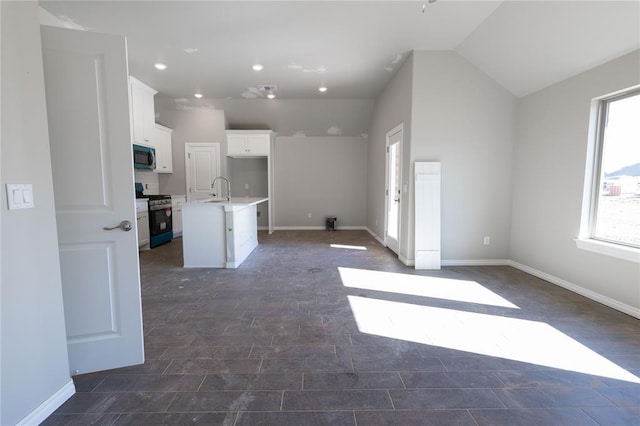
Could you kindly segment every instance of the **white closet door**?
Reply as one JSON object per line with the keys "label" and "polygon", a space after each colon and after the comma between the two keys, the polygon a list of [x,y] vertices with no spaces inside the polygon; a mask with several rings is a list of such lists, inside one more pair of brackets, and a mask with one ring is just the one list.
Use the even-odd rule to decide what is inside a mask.
{"label": "white closet door", "polygon": [[441,167],[440,162],[415,162],[415,269],[441,269],[441,236],[440,195]]}

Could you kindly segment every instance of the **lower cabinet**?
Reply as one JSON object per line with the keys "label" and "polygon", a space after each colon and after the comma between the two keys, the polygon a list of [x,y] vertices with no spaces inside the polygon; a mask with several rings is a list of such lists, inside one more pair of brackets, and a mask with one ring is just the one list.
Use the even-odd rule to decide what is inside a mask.
{"label": "lower cabinet", "polygon": [[179,196],[172,195],[172,224],[173,234],[174,238],[182,235],[183,229],[182,216],[183,204],[186,203],[186,195],[177,195]]}
{"label": "lower cabinet", "polygon": [[138,200],[136,203],[137,233],[138,233],[138,245],[140,250],[146,250],[150,248],[150,232],[149,223],[148,206],[147,199],[142,200]]}

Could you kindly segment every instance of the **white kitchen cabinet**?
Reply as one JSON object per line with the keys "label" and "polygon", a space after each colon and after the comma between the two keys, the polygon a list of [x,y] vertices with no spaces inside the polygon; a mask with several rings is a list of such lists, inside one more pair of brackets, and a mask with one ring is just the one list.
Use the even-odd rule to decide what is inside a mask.
{"label": "white kitchen cabinet", "polygon": [[153,144],[153,138],[155,131],[155,118],[154,95],[158,92],[133,77],[130,77],[131,93],[131,110],[133,133],[133,139],[134,143],[148,146]]}
{"label": "white kitchen cabinet", "polygon": [[184,204],[183,255],[184,267],[238,268],[255,249],[258,245],[256,213],[258,204],[266,202],[267,198],[240,198],[233,198],[229,201],[212,199]]}
{"label": "white kitchen cabinet", "polygon": [[182,221],[183,213],[183,206],[186,202],[186,195],[172,195],[172,224],[173,234],[174,238],[182,235],[183,231],[183,219]]}
{"label": "white kitchen cabinet", "polygon": [[145,199],[136,199],[136,212],[137,224],[138,242],[139,250],[146,250],[150,248],[150,231],[149,224],[148,205],[148,201],[145,197]]}
{"label": "white kitchen cabinet", "polygon": [[273,136],[273,132],[269,130],[250,130],[246,131],[236,130],[227,130],[227,156],[234,157],[266,157],[270,155],[270,149]]}
{"label": "white kitchen cabinet", "polygon": [[275,133],[270,130],[227,130],[227,156],[236,158],[267,157],[267,163],[266,178],[268,186],[268,208],[269,234],[273,234],[275,223],[275,217],[274,213],[275,209],[274,192],[274,178],[274,162],[275,140]]}
{"label": "white kitchen cabinet", "polygon": [[160,173],[172,173],[172,131],[174,130],[155,123],[154,131],[155,131],[151,144],[156,150],[156,167],[155,172]]}

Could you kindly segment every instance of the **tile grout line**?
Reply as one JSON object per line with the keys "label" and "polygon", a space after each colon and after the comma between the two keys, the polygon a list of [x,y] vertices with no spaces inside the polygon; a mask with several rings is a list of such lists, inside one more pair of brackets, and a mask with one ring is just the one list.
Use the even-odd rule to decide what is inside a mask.
{"label": "tile grout line", "polygon": [[204,374],[203,378],[198,387],[196,391],[196,392],[200,392],[201,389],[206,379],[209,374]]}
{"label": "tile grout line", "polygon": [[252,343],[249,353],[247,356],[247,359],[251,359],[251,356],[255,345],[256,344]]}
{"label": "tile grout line", "polygon": [[168,413],[168,409],[172,404],[174,402],[178,395],[178,392],[174,392],[174,395],[170,402],[169,402],[165,408],[162,412],[164,413]]}
{"label": "tile grout line", "polygon": [[170,361],[162,372],[161,375],[167,374],[167,371],[172,364],[176,360],[172,359]]}
{"label": "tile grout line", "polygon": [[405,390],[408,389],[405,382],[404,381],[399,371],[397,371],[396,374],[397,374],[399,378],[401,383],[402,383],[403,387]]}
{"label": "tile grout line", "polygon": [[395,412],[396,408],[395,405],[391,396],[389,389],[386,389],[386,392],[389,399],[391,403],[392,408]]}
{"label": "tile grout line", "polygon": [[477,420],[473,415],[470,408],[465,410],[467,412],[473,421],[477,426],[479,426],[479,424]]}

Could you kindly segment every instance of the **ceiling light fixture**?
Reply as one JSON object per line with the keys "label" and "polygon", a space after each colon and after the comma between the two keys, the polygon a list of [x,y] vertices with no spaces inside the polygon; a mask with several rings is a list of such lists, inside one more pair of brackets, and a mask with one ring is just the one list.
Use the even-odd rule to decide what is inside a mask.
{"label": "ceiling light fixture", "polygon": [[323,93],[327,91],[329,89],[325,86],[320,86],[318,89],[319,91]]}
{"label": "ceiling light fixture", "polygon": [[161,70],[165,70],[167,67],[167,65],[163,63],[155,63],[154,65],[156,69]]}
{"label": "ceiling light fixture", "polygon": [[258,71],[258,72],[264,69],[264,66],[260,64],[254,64],[252,67],[252,68],[254,71]]}
{"label": "ceiling light fixture", "polygon": [[203,96],[204,95],[199,92],[198,92],[193,95],[197,98],[202,98]]}
{"label": "ceiling light fixture", "polygon": [[274,93],[268,93],[267,96],[268,99],[274,99],[276,97]]}

